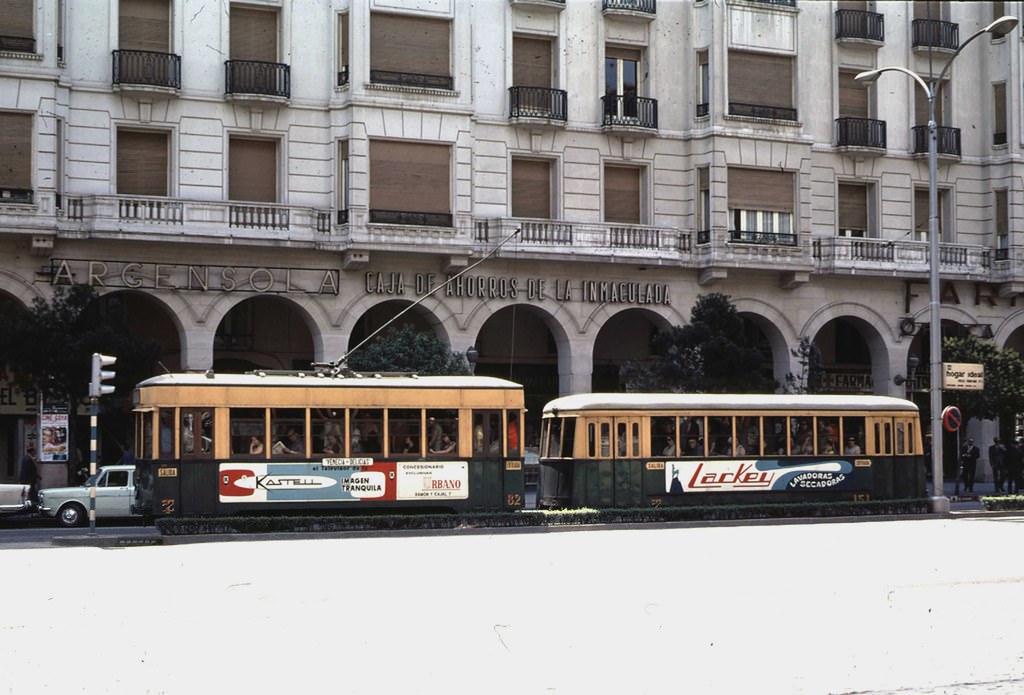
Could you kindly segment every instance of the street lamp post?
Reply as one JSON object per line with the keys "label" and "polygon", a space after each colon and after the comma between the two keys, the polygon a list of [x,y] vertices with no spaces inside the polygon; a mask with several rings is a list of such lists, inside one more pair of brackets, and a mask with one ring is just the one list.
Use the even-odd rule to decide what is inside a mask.
{"label": "street lamp post", "polygon": [[950,500],[944,495],[942,462],[943,458],[941,411],[942,407],[942,388],[941,325],[939,271],[939,238],[937,184],[937,126],[935,108],[936,94],[946,73],[952,62],[971,41],[985,34],[991,34],[997,38],[1005,36],[1018,24],[1018,18],[1011,16],[1003,16],[968,37],[947,60],[938,77],[926,82],[921,76],[907,68],[896,66],[889,66],[862,72],[855,76],[855,80],[867,86],[877,80],[883,72],[894,71],[901,72],[911,77],[925,91],[929,106],[929,145],[928,158],[929,180],[929,292],[930,324],[929,328],[930,370],[930,412],[932,439],[932,458],[933,492],[931,503],[933,512],[948,512]]}

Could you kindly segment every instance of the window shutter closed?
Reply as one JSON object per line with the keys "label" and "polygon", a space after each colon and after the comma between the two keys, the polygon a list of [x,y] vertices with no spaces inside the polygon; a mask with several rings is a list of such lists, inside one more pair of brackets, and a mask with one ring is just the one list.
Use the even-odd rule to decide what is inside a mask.
{"label": "window shutter closed", "polygon": [[631,167],[606,166],[604,171],[605,181],[604,185],[605,197],[605,221],[640,224],[640,169]]}
{"label": "window shutter closed", "polygon": [[169,23],[170,19],[168,0],[121,0],[119,4],[119,32],[118,41],[120,50],[135,50],[168,53],[170,45]]}
{"label": "window shutter closed", "polygon": [[340,15],[339,40],[340,49],[339,66],[349,66],[349,16],[346,12]]}
{"label": "window shutter closed", "polygon": [[551,215],[551,196],[550,192],[551,170],[550,162],[541,160],[513,159],[511,165],[511,213],[513,217],[550,219]]}
{"label": "window shutter closed", "polygon": [[[927,97],[924,91],[915,87],[914,91],[915,95],[915,102],[914,125],[919,126],[928,124],[929,116],[929,105]],[[946,90],[948,82],[944,80],[937,88],[937,98],[935,99],[936,121],[937,125],[942,125],[943,121],[942,114],[942,96]]]}
{"label": "window shutter closed", "polygon": [[794,176],[792,172],[772,170],[736,168],[730,167],[728,171],[728,200],[730,209],[741,209],[786,212],[792,212],[794,207]]}
{"label": "window shutter closed", "polygon": [[1009,233],[1008,216],[1008,195],[1006,189],[995,191],[995,196],[996,230],[997,236],[1005,236]]}
{"label": "window shutter closed", "polygon": [[231,138],[229,154],[229,199],[240,201],[277,202],[277,142],[270,140]]}
{"label": "window shutter closed", "polygon": [[793,59],[789,56],[730,51],[728,72],[729,102],[788,108],[793,108]]}
{"label": "window shutter closed", "polygon": [[993,128],[993,132],[1005,135],[1007,131],[1006,126],[1006,83],[997,83],[993,85],[994,103]]}
{"label": "window shutter closed", "polygon": [[32,128],[33,118],[32,114],[0,112],[0,188],[6,188],[27,190],[32,188],[31,179]]}
{"label": "window shutter closed", "polygon": [[0,14],[3,18],[0,34],[14,38],[29,39],[34,38],[34,9],[35,3],[31,0],[0,0]]}
{"label": "window shutter closed", "polygon": [[550,40],[517,36],[513,40],[513,85],[517,86],[550,88],[552,83],[552,74],[551,61],[552,45]]}
{"label": "window shutter closed", "polygon": [[840,229],[852,229],[867,232],[867,191],[866,186],[858,184],[838,184],[838,225]]}
{"label": "window shutter closed", "polygon": [[866,0],[840,0],[837,4],[837,9],[842,10],[867,11],[868,9]]}
{"label": "window shutter closed", "polygon": [[370,140],[370,209],[409,212],[450,213],[450,166],[451,148],[447,145]]}
{"label": "window shutter closed", "polygon": [[371,16],[370,58],[371,69],[394,72],[448,77],[451,73],[449,52],[451,22],[447,20],[380,13],[373,12]]}
{"label": "window shutter closed", "polygon": [[160,132],[148,132],[119,130],[117,134],[117,193],[125,195],[168,196],[168,134]]}
{"label": "window shutter closed", "polygon": [[840,117],[861,118],[868,118],[868,90],[854,79],[856,73],[840,72],[838,76],[839,108]]}
{"label": "window shutter closed", "polygon": [[237,7],[232,5],[230,12],[230,59],[272,62],[278,62],[277,29],[277,12]]}

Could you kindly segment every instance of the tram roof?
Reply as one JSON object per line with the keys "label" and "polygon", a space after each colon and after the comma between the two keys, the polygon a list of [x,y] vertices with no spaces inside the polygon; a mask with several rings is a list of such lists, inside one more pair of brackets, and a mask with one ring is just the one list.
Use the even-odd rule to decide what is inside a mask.
{"label": "tram roof", "polygon": [[653,410],[838,410],[876,410],[918,412],[916,404],[907,400],[888,396],[816,394],[683,394],[670,393],[590,393],[564,396],[548,402],[544,408],[544,414],[552,414],[556,411]]}
{"label": "tram roof", "polygon": [[254,387],[356,388],[360,387],[385,388],[523,389],[520,384],[499,378],[483,376],[451,376],[381,375],[331,376],[323,375],[311,371],[307,373],[299,372],[286,374],[265,372],[243,373],[187,372],[163,374],[149,378],[137,384],[136,388],[177,386],[200,387],[223,387],[227,386]]}

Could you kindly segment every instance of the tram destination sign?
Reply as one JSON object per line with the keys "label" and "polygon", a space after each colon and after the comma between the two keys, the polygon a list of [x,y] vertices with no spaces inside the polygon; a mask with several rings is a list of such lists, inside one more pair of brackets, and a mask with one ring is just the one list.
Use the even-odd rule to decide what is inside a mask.
{"label": "tram destination sign", "polygon": [[984,365],[972,363],[943,363],[943,390],[984,390]]}

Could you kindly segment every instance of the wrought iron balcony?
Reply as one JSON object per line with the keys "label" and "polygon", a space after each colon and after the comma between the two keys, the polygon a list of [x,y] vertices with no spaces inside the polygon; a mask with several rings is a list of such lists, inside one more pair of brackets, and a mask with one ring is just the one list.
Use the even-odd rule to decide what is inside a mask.
{"label": "wrought iron balcony", "polygon": [[[830,237],[815,239],[812,243],[812,253],[816,269],[822,273],[915,277],[927,280],[929,273],[929,245],[927,241],[895,240],[871,238]],[[942,242],[940,246],[940,266],[944,276],[968,278],[987,277],[992,266],[993,250],[985,246],[958,244]]]}
{"label": "wrought iron balcony", "polygon": [[510,118],[543,119],[566,122],[567,114],[567,92],[564,90],[540,87],[524,87],[514,86],[509,88],[510,106]]}
{"label": "wrought iron balcony", "polygon": [[[937,142],[937,154],[959,157],[961,153],[961,132],[959,128],[944,126],[937,126],[936,130]],[[927,154],[929,150],[929,129],[927,125],[912,127],[913,147],[912,153],[917,154]]]}
{"label": "wrought iron balcony", "polygon": [[348,85],[349,81],[349,65],[345,65],[341,66],[337,74],[337,86],[344,86]]}
{"label": "wrought iron balcony", "polygon": [[755,244],[777,246],[797,246],[797,235],[794,233],[786,233],[766,232],[742,230],[729,230],[729,241],[733,243]]}
{"label": "wrought iron balcony", "polygon": [[244,96],[251,95],[274,98],[286,99],[290,98],[290,67],[285,64],[258,61],[236,60],[227,60],[225,64],[225,81],[227,94]]}
{"label": "wrought iron balcony", "polygon": [[946,21],[934,19],[915,19],[912,23],[912,44],[913,48],[924,47],[930,47],[953,51],[959,49],[958,24]]}
{"label": "wrought iron balcony", "polygon": [[656,130],[658,125],[657,99],[628,95],[606,95],[602,97],[603,108],[603,127],[615,130],[621,128],[630,129],[634,128]]}
{"label": "wrought iron balcony", "polygon": [[0,204],[14,203],[23,204],[31,204],[34,200],[34,193],[33,189],[25,189],[5,187],[0,187]]}
{"label": "wrought iron balcony", "polygon": [[764,4],[781,6],[790,7],[796,7],[796,0],[751,0],[758,4]]}
{"label": "wrought iron balcony", "polygon": [[653,17],[656,13],[656,0],[603,0],[602,5],[602,9],[604,13],[614,14],[621,13],[640,16],[649,15],[648,19]]}
{"label": "wrought iron balcony", "polygon": [[370,209],[369,214],[369,222],[373,224],[388,224],[441,227],[453,227],[453,216],[449,213],[422,212],[412,211],[402,211]]}
{"label": "wrought iron balcony", "polygon": [[416,88],[438,89],[450,91],[454,89],[454,82],[451,76],[425,74],[371,69],[370,74],[370,83]]}
{"label": "wrought iron balcony", "polygon": [[698,103],[696,106],[696,117],[704,117],[708,116],[709,112],[709,104],[706,102],[702,103]]}
{"label": "wrought iron balcony", "polygon": [[729,115],[761,118],[774,120],[797,121],[797,110],[793,108],[774,106],[749,104],[737,102],[729,102]]}
{"label": "wrought iron balcony", "polygon": [[35,53],[35,39],[31,37],[22,37],[0,36],[0,51],[20,53]]}
{"label": "wrought iron balcony", "polygon": [[840,9],[835,12],[835,39],[852,39],[877,42],[884,42],[884,15],[874,12],[855,10],[846,10]]}
{"label": "wrought iron balcony", "polygon": [[837,147],[877,149],[886,150],[886,122],[874,119],[847,117],[842,117],[835,120],[835,135]]}
{"label": "wrought iron balcony", "polygon": [[181,81],[181,59],[178,55],[158,52],[131,50],[116,50],[112,52],[113,71],[112,82],[117,85],[138,85],[148,87],[166,88],[176,90],[180,89]]}

